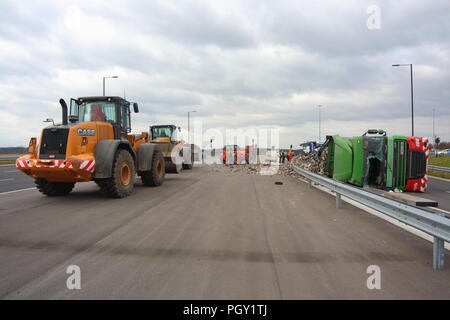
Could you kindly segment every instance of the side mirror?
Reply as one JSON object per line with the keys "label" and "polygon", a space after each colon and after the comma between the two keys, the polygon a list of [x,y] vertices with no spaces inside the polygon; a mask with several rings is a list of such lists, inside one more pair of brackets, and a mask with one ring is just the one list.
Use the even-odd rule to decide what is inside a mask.
{"label": "side mirror", "polygon": [[42,122],[52,122],[53,125],[55,125],[54,122],[55,121],[51,118],[48,118]]}
{"label": "side mirror", "polygon": [[135,113],[138,113],[139,111],[138,105],[135,101],[135,103],[133,103],[133,109]]}
{"label": "side mirror", "polygon": [[178,131],[181,132],[181,128],[179,127],[178,126]]}
{"label": "side mirror", "polygon": [[27,151],[32,154],[35,154],[36,150],[37,139],[34,137],[30,139],[29,145]]}

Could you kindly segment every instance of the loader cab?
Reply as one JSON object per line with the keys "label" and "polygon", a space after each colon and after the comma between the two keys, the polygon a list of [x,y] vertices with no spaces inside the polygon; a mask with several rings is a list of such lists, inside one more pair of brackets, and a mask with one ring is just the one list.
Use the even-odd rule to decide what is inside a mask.
{"label": "loader cab", "polygon": [[[131,131],[130,104],[131,103],[120,97],[105,97],[81,97],[77,99],[71,99],[69,116],[69,120],[71,123],[80,122],[78,123],[95,121],[106,122],[110,123],[113,127],[115,140],[116,139],[126,138],[128,133]],[[138,112],[138,106],[134,102],[133,107],[135,112]]]}
{"label": "loader cab", "polygon": [[177,140],[177,127],[174,125],[156,125],[150,127],[151,140],[157,142],[176,142]]}

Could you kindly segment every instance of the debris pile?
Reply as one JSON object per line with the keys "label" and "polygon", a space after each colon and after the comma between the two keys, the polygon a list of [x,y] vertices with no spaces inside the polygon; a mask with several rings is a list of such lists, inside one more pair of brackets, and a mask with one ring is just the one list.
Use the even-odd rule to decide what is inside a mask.
{"label": "debris pile", "polygon": [[259,174],[261,165],[259,164],[224,164],[225,165],[219,164],[215,164],[211,165],[211,170],[215,172],[229,173],[233,174],[234,173],[257,174]]}
{"label": "debris pile", "polygon": [[[327,150],[324,150],[318,158],[316,154],[306,154],[293,157],[292,162],[279,163],[273,162],[269,165],[274,168],[277,175],[295,177],[301,176],[295,172],[291,167],[291,163],[309,171],[322,175],[326,175],[326,165]],[[268,164],[216,164],[211,166],[213,172],[229,173],[234,174],[234,173],[257,174],[262,173],[262,170],[269,168]]]}
{"label": "debris pile", "polygon": [[326,160],[328,152],[328,149],[324,149],[320,156],[321,157],[318,157],[314,154],[307,154],[294,157],[292,160],[293,163],[306,170],[322,175],[326,175]]}

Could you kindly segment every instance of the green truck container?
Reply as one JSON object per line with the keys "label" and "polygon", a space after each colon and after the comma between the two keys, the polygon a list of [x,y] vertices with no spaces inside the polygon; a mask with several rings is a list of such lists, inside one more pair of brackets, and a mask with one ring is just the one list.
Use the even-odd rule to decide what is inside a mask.
{"label": "green truck container", "polygon": [[404,190],[406,185],[407,167],[407,144],[406,137],[402,136],[395,136],[387,137],[385,130],[368,130],[364,135],[350,138],[342,137],[338,135],[328,136],[326,142],[318,153],[327,152],[325,170],[329,176],[336,180],[347,182],[359,186],[370,186],[382,188],[397,189]]}

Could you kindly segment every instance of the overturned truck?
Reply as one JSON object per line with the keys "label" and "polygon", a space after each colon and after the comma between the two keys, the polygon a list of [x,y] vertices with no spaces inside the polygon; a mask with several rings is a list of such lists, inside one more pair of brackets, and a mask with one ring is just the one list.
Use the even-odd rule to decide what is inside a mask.
{"label": "overturned truck", "polygon": [[318,155],[324,162],[324,170],[326,175],[336,180],[347,182],[358,186],[365,187],[369,186],[384,189],[418,192],[425,192],[427,188],[426,165],[428,157],[428,139],[420,137],[392,136],[387,136],[385,131],[372,129],[360,136],[348,138],[337,135],[328,136]]}

